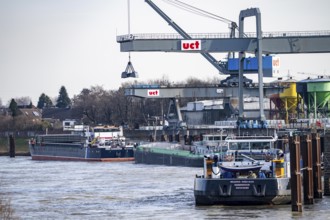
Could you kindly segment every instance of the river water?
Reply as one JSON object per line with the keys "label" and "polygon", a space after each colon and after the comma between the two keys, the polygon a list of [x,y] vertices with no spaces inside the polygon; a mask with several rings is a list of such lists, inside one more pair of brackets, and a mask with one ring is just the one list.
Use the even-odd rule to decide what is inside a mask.
{"label": "river water", "polygon": [[0,157],[0,193],[6,193],[6,197],[10,199],[11,205],[14,210],[14,215],[20,219],[181,219],[245,219],[249,218],[260,219],[330,219],[330,197],[325,197],[320,200],[315,200],[315,205],[303,206],[303,213],[292,213],[290,205],[274,206],[234,206],[195,206],[193,192],[194,175],[203,173],[201,168],[174,167],[143,165],[132,162],[111,163],[91,162],[70,162],[34,161],[29,157],[18,157],[14,158]]}

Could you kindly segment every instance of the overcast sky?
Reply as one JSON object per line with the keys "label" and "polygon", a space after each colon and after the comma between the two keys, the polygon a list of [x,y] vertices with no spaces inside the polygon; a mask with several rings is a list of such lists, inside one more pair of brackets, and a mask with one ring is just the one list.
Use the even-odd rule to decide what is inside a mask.
{"label": "overcast sky", "polygon": [[[80,93],[83,88],[99,85],[106,89],[118,89],[123,82],[131,81],[135,79],[121,79],[121,74],[124,70],[128,61],[128,54],[120,52],[119,45],[116,41],[116,35],[128,34],[128,13],[127,0],[0,0],[0,98],[5,106],[11,98],[30,97],[36,106],[39,97],[42,92],[52,98],[57,97],[61,86],[65,86],[70,98]],[[258,6],[261,12],[263,32],[290,31],[307,31],[330,30],[330,0],[280,0],[274,1],[258,0],[181,0],[184,2],[207,11],[237,22],[240,10]],[[131,54],[132,63],[139,76],[138,80],[144,81],[166,77],[175,82],[184,80],[191,76],[202,79],[218,77],[218,71],[199,54],[151,52],[137,52]],[[288,73],[298,79],[303,79],[308,76],[300,72],[311,73],[317,75],[330,75],[330,54],[305,54],[303,55],[280,55],[281,63],[280,73],[285,77]],[[195,15],[179,9],[160,0],[153,0],[157,5],[188,33],[205,33],[228,32],[228,24]],[[176,33],[153,9],[142,0],[130,0],[130,33]],[[254,31],[255,19],[246,19],[246,31]],[[223,59],[226,54],[213,54],[218,59]]]}

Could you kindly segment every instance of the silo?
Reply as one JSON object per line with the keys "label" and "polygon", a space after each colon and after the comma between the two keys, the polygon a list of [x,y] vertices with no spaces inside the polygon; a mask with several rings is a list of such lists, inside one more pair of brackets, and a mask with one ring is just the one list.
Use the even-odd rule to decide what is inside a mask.
{"label": "silo", "polygon": [[278,110],[280,119],[285,119],[286,123],[289,123],[290,119],[295,119],[297,116],[296,112],[298,99],[299,97],[296,90],[296,81],[294,80],[290,77],[289,79],[285,80],[279,80],[275,82],[273,82],[285,87],[285,88],[282,93],[272,95],[271,98],[272,102],[274,103]]}
{"label": "silo", "polygon": [[305,104],[307,108],[307,111],[309,115],[309,118],[318,118],[327,117],[329,112],[330,90],[330,78],[319,77],[316,79],[309,79],[303,80],[297,83],[297,93],[299,93],[303,99]]}

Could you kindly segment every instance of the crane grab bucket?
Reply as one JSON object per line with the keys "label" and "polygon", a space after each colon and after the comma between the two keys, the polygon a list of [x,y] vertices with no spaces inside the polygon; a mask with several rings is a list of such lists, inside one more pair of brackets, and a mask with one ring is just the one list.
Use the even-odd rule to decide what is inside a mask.
{"label": "crane grab bucket", "polygon": [[129,61],[124,72],[122,72],[121,78],[130,78],[128,77],[136,78],[138,77],[138,73],[135,71],[133,66],[131,62],[132,61]]}

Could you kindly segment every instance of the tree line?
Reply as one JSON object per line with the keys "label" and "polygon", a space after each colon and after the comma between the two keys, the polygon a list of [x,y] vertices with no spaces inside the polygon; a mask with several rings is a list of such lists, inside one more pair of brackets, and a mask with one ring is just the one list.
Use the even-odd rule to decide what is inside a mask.
{"label": "tree line", "polygon": [[[137,128],[141,125],[145,125],[149,123],[153,116],[162,117],[167,111],[169,103],[167,99],[161,99],[151,98],[145,99],[129,96],[125,96],[125,88],[133,87],[133,83],[123,83],[118,90],[107,90],[100,86],[92,86],[89,88],[83,88],[80,93],[75,95],[70,99],[65,87],[63,86],[60,88],[56,103],[53,103],[50,97],[43,93],[40,96],[36,107],[42,110],[49,108],[70,108],[73,118],[79,118],[83,124],[90,125],[106,124],[117,125],[123,125],[128,128]],[[27,122],[26,119],[18,114],[18,105],[15,99],[12,99],[9,106],[10,115],[0,115],[0,131],[29,129],[38,130],[43,130],[52,126],[49,122],[43,121],[36,123]],[[193,78],[190,78],[181,84],[188,86],[214,84],[220,81],[218,79],[206,80],[205,81]],[[168,86],[172,83],[164,77],[162,79],[145,82],[134,82],[134,84]],[[184,105],[193,99],[181,99],[179,104]],[[25,106],[27,108],[33,108],[31,100],[29,105]]]}

